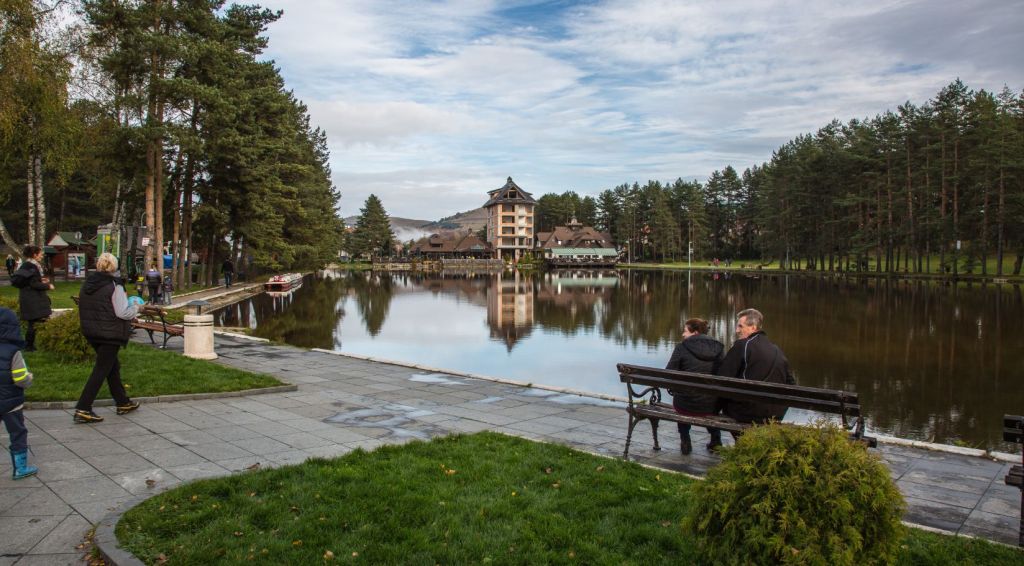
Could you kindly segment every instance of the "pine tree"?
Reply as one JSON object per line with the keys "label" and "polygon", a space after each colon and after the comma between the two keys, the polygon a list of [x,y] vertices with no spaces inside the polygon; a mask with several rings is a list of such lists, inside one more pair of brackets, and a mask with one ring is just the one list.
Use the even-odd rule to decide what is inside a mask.
{"label": "pine tree", "polygon": [[389,218],[379,198],[371,194],[360,211],[352,237],[352,256],[361,256],[365,255],[373,258],[390,255],[394,237],[390,224]]}

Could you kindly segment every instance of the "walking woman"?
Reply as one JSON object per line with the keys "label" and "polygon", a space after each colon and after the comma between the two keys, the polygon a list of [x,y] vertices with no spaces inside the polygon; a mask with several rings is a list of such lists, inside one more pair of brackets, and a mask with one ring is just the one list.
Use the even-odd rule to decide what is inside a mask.
{"label": "walking woman", "polygon": [[[723,358],[724,344],[706,335],[709,326],[705,320],[695,318],[685,321],[683,331],[683,339],[675,349],[665,369],[714,375]],[[712,395],[677,392],[670,392],[673,396],[673,405],[677,413],[694,416],[708,416],[716,414],[718,398]],[[692,452],[692,446],[689,434],[691,425],[678,422],[678,428],[681,439],[681,452],[686,455]],[[707,448],[710,452],[721,445],[721,430],[708,427],[708,432],[711,438]]]}
{"label": "walking woman", "polygon": [[47,292],[54,289],[49,279],[43,276],[42,262],[44,255],[41,247],[30,245],[24,248],[23,253],[26,259],[11,277],[11,282],[14,287],[19,288],[19,304],[20,318],[28,323],[25,342],[25,351],[30,352],[35,351],[36,325],[46,320],[52,313],[51,302]]}
{"label": "walking woman", "polygon": [[74,423],[93,423],[105,420],[91,409],[101,385],[106,381],[116,404],[116,414],[123,415],[138,409],[139,404],[130,400],[121,380],[118,356],[119,349],[127,344],[131,331],[131,321],[137,316],[137,306],[129,304],[122,280],[117,276],[118,261],[112,254],[104,253],[97,259],[96,270],[90,273],[82,287],[79,298],[79,313],[83,335],[96,351],[96,361],[92,372],[77,403],[74,418]]}

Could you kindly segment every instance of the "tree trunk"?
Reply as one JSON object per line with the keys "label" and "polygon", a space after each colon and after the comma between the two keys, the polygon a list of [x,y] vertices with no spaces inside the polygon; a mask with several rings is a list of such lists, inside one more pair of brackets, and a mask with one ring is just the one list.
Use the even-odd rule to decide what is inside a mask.
{"label": "tree trunk", "polygon": [[22,251],[17,242],[10,233],[1,217],[0,220],[0,238],[2,238],[3,242],[11,251],[15,255],[19,257]]}
{"label": "tree trunk", "polygon": [[909,272],[910,270],[907,264],[911,256],[911,249],[920,258],[920,251],[917,247],[914,224],[913,191],[911,160],[911,147],[909,135],[906,142],[906,191],[908,222],[908,248],[905,255],[905,264],[904,269]]}
{"label": "tree trunk", "polygon": [[988,226],[989,220],[989,201],[990,191],[988,183],[988,175],[986,174],[984,179],[983,198],[982,232],[980,237],[981,243],[980,247],[981,267],[981,271],[982,275],[987,275],[987,254],[988,236],[989,230]]}
{"label": "tree trunk", "polygon": [[946,222],[947,200],[946,156],[945,133],[943,133],[940,138],[941,152],[941,158],[940,162],[941,172],[941,179],[940,186],[941,190],[940,203],[940,268],[945,275],[946,267],[946,249],[949,242]]}
{"label": "tree trunk", "polygon": [[182,264],[180,239],[181,235],[181,213],[182,205],[181,200],[183,192],[183,151],[179,150],[175,163],[175,168],[172,180],[172,189],[174,193],[173,218],[172,221],[172,239],[170,243],[170,250],[172,257],[171,275],[170,275],[176,289],[181,289],[179,277],[179,265]]}
{"label": "tree trunk", "polygon": [[27,162],[26,173],[27,215],[28,213],[27,230],[27,243],[31,245],[37,245],[37,241],[36,228],[37,228],[35,198],[34,181],[34,156],[30,155]]}
{"label": "tree trunk", "polygon": [[1000,169],[997,215],[997,264],[996,268],[997,276],[1003,276],[1004,239],[1004,216],[1005,194],[1005,169],[1001,162]]}
{"label": "tree trunk", "polygon": [[[959,184],[958,173],[958,161],[959,139],[955,137],[954,142],[953,182],[952,186],[953,192],[953,238],[956,243],[960,243],[960,237],[958,219],[959,215],[958,196],[958,188]],[[960,251],[957,247],[954,253],[953,272],[954,277],[958,274],[958,266]]]}
{"label": "tree trunk", "polygon": [[38,240],[37,245],[41,247],[45,245],[47,237],[46,222],[46,217],[47,213],[45,196],[43,189],[43,183],[41,157],[37,153],[34,157],[34,181],[36,204],[36,217],[37,227],[36,231]]}

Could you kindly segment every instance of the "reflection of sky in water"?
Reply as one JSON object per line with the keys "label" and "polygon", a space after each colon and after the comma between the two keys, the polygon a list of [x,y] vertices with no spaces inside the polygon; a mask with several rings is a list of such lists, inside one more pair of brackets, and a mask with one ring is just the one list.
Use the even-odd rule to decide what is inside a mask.
{"label": "reflection of sky in water", "polygon": [[[339,330],[340,351],[458,371],[619,396],[625,395],[615,367],[622,362],[663,367],[671,353],[670,345],[654,351],[642,346],[619,345],[602,338],[597,330],[580,329],[572,336],[556,331],[544,331],[538,328],[517,342],[510,353],[504,343],[490,338],[486,306],[443,299],[429,294],[403,293],[393,297],[386,319],[378,335],[371,338],[359,316],[342,317]],[[356,298],[346,297],[343,301],[346,312],[357,313]]]}

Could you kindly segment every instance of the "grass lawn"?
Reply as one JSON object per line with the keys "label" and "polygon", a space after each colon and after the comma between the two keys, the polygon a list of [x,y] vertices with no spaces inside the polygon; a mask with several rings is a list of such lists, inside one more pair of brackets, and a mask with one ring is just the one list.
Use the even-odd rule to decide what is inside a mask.
{"label": "grass lawn", "polygon": [[[78,296],[82,281],[64,281],[59,279],[53,282],[56,289],[48,292],[51,299],[51,304],[52,308],[70,308],[75,306],[70,298],[73,294]],[[12,286],[7,285],[0,287],[0,298],[5,298],[17,302],[20,290]]]}
{"label": "grass lawn", "polygon": [[[187,393],[226,392],[281,385],[280,381],[270,376],[252,373],[201,360],[190,359],[182,355],[135,344],[130,344],[120,352],[121,374],[129,396],[140,397]],[[77,399],[92,369],[93,360],[79,363],[65,363],[49,352],[38,351],[25,354],[27,365],[36,378],[33,384],[26,392],[27,401],[72,401]],[[110,398],[109,393],[105,385],[97,398]]]}
{"label": "grass lawn", "polygon": [[[333,460],[315,459],[299,465],[194,482],[149,499],[123,516],[116,529],[120,543],[147,563],[208,564],[212,563],[321,564],[330,561],[399,564],[570,564],[693,564],[696,550],[679,525],[689,506],[689,478],[633,464],[492,433],[482,433],[381,448],[372,452],[357,451]],[[904,545],[901,564],[1006,564],[1024,561],[1024,552],[986,542],[911,531]]]}

